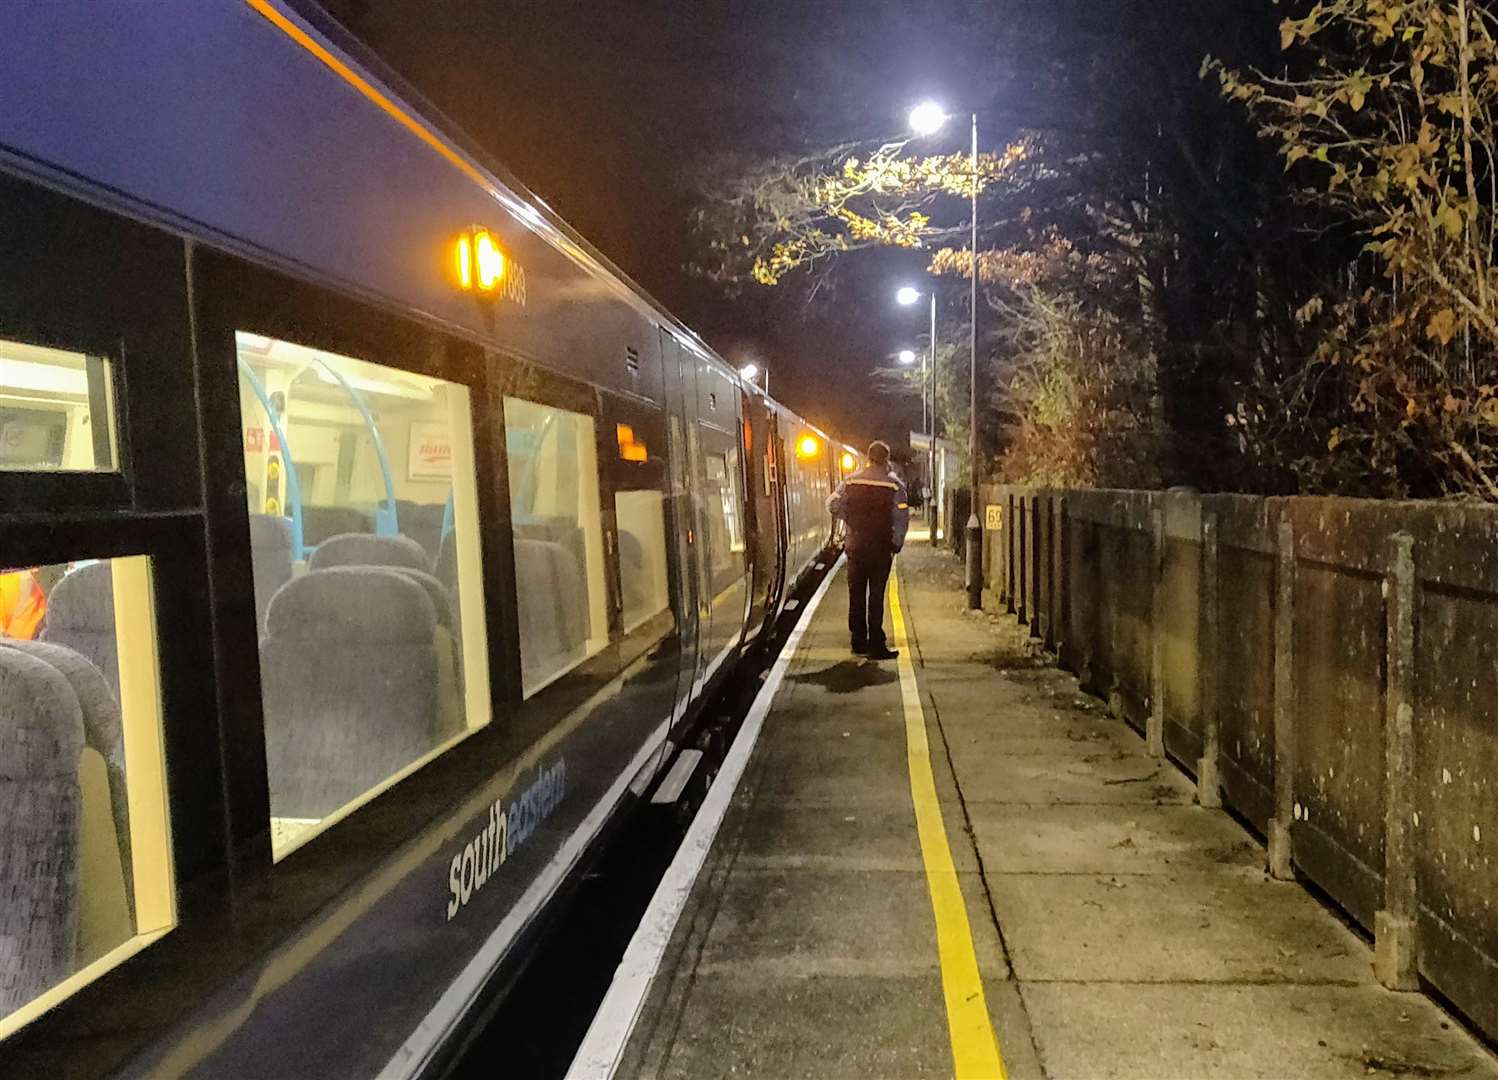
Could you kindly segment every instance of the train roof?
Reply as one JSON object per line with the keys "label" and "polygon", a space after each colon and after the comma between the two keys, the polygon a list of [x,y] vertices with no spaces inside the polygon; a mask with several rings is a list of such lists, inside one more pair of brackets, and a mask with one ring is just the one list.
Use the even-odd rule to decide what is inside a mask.
{"label": "train roof", "polygon": [[[101,5],[85,0],[15,6],[0,37],[0,98],[13,106],[0,112],[0,159],[87,197],[201,239],[427,317],[544,366],[557,349],[550,310],[585,303],[592,337],[639,355],[642,321],[667,329],[685,347],[744,386],[736,370],[467,137],[435,108],[313,4],[298,0],[153,0],[152,4]],[[456,238],[477,226],[497,237],[510,277],[495,299],[481,300],[457,287],[452,269]],[[595,382],[617,383],[617,357],[590,355],[580,342],[567,341],[562,352]]]}

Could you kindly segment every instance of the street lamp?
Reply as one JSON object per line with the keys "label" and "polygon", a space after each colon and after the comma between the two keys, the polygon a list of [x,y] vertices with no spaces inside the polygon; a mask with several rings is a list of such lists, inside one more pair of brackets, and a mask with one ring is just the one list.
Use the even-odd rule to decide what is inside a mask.
{"label": "street lamp", "polygon": [[915,362],[916,356],[915,351],[908,349],[902,349],[897,355],[899,363],[903,366],[908,366]]}
{"label": "street lamp", "polygon": [[[929,361],[922,388],[923,426],[928,436],[928,478],[929,494],[927,504],[927,512],[930,542],[933,546],[937,543],[936,482],[936,362],[937,300],[935,286],[930,289],[930,314]],[[921,297],[923,292],[909,285],[900,288],[896,294],[896,301],[903,306],[913,306]],[[929,416],[927,406],[929,396]]]}
{"label": "street lamp", "polygon": [[751,383],[755,383],[762,373],[764,377],[763,388],[768,395],[768,369],[753,363],[748,363],[739,369],[739,374],[742,378]]}
{"label": "street lamp", "polygon": [[[966,583],[969,609],[981,608],[982,580],[982,526],[977,513],[979,499],[978,480],[977,334],[978,312],[977,293],[978,271],[978,117],[975,111],[971,116],[971,256],[970,397],[969,463],[970,473],[970,513],[966,530]],[[917,106],[909,114],[910,129],[918,136],[932,135],[939,130],[950,117],[939,105],[927,102]]]}

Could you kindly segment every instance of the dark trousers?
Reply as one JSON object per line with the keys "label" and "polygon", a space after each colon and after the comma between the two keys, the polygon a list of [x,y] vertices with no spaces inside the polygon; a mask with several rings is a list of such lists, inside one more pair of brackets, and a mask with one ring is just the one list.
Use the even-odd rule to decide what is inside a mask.
{"label": "dark trousers", "polygon": [[876,552],[850,552],[848,557],[849,617],[848,622],[850,634],[854,643],[878,647],[886,643],[883,622],[885,590],[892,566],[893,554],[888,551]]}

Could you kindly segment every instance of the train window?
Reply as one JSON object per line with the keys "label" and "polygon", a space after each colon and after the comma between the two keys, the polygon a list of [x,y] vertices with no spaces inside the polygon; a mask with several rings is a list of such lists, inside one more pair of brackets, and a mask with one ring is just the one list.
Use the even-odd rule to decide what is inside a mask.
{"label": "train window", "polygon": [[530,696],[603,649],[609,643],[595,421],[591,416],[506,396],[504,407],[521,641],[521,670],[524,695]]}
{"label": "train window", "polygon": [[279,858],[491,719],[470,393],[460,384],[242,332],[237,335],[243,449],[266,737],[274,855]]}
{"label": "train window", "polygon": [[0,471],[62,471],[113,472],[118,468],[111,366],[106,358],[0,339]]}
{"label": "train window", "polygon": [[623,632],[630,634],[669,608],[670,596],[667,538],[668,534],[666,497],[667,467],[658,421],[647,435],[642,424],[619,423],[615,424],[618,458],[614,471],[615,516],[618,533]]}
{"label": "train window", "polygon": [[167,932],[176,923],[150,562],[144,555],[0,570],[4,636],[0,638],[0,932],[0,1039]]}
{"label": "train window", "polygon": [[745,548],[744,532],[739,509],[740,501],[737,451],[725,453],[707,453],[706,458],[706,490],[708,542],[715,593],[731,586],[742,573]]}

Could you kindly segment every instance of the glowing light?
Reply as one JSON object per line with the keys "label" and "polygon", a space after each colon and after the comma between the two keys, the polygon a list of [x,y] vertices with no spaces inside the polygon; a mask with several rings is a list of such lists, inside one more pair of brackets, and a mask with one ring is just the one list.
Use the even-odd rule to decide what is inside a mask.
{"label": "glowing light", "polygon": [[472,242],[469,235],[465,234],[458,239],[456,246],[457,268],[458,283],[464,291],[472,290]]}
{"label": "glowing light", "polygon": [[478,288],[482,291],[490,291],[497,285],[503,276],[505,267],[504,257],[491,234],[486,230],[477,230],[473,239]]}
{"label": "glowing light", "polygon": [[751,381],[755,380],[761,372],[757,364],[749,363],[742,367],[739,371],[740,376],[745,379]]}
{"label": "glowing light", "polygon": [[926,102],[915,107],[909,114],[908,122],[911,129],[917,135],[924,136],[933,134],[941,128],[949,117],[942,107],[932,102]]}
{"label": "glowing light", "polygon": [[907,366],[913,364],[916,358],[915,351],[908,349],[903,349],[898,354],[899,364]]}
{"label": "glowing light", "polygon": [[808,434],[801,437],[797,444],[797,455],[804,459],[812,459],[819,455],[821,447],[819,441],[813,436]]}
{"label": "glowing light", "polygon": [[843,452],[841,459],[842,470],[846,473],[850,473],[854,471],[856,466],[856,460],[852,454],[848,452]]}
{"label": "glowing light", "polygon": [[896,294],[896,298],[898,303],[903,306],[910,306],[917,302],[921,297],[921,292],[912,286],[904,286],[899,289]]}
{"label": "glowing light", "polygon": [[646,444],[637,438],[631,426],[627,424],[616,424],[616,438],[621,459],[632,462],[643,462],[648,461],[648,449]]}

